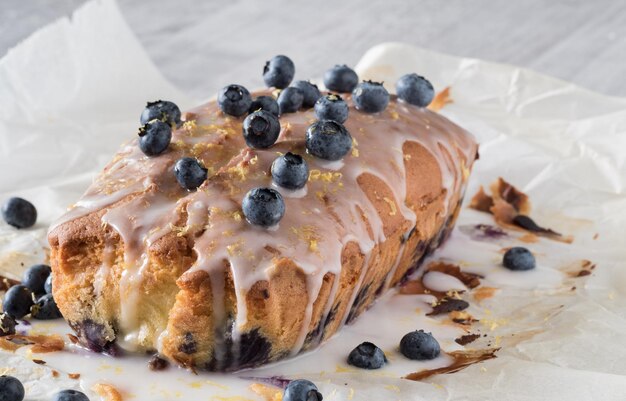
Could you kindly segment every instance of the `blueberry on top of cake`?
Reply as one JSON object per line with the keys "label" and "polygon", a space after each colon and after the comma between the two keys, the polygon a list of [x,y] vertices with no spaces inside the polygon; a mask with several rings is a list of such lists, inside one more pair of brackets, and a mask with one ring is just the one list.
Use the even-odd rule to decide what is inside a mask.
{"label": "blueberry on top of cake", "polygon": [[382,292],[398,283],[447,238],[457,217],[477,146],[471,135],[441,115],[424,108],[428,95],[412,96],[423,86],[408,81],[401,84],[403,101],[388,93],[383,83],[360,80],[350,67],[336,66],[325,75],[324,84],[334,95],[297,81],[290,87],[295,71],[284,58],[271,59],[263,73],[269,89],[252,92],[238,84],[225,85],[215,100],[183,113],[178,124],[175,109],[168,103],[149,112],[140,136],[125,143],[77,203],[49,231],[55,302],[84,345],[98,352],[114,352],[118,349],[158,351],[159,355],[182,366],[211,370],[233,370],[275,361],[315,347],[365,310]]}

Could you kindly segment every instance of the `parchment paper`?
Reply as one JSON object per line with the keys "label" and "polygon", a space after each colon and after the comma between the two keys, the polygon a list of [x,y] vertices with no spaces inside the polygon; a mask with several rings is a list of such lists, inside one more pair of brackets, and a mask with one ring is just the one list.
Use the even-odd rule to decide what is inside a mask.
{"label": "parchment paper", "polygon": [[[544,225],[575,236],[572,246],[541,241],[536,247],[555,265],[578,257],[592,260],[598,266],[592,275],[577,283],[578,289],[572,295],[537,286],[504,288],[497,301],[481,304],[483,317],[491,315],[492,331],[502,342],[498,358],[451,375],[440,375],[420,383],[384,377],[375,380],[350,376],[356,392],[345,391],[342,374],[328,373],[320,386],[327,400],[384,400],[623,400],[626,396],[626,238],[623,228],[626,224],[626,99],[609,98],[533,72],[510,66],[453,57],[395,43],[378,45],[366,53],[356,68],[361,78],[394,82],[401,73],[416,72],[429,78],[438,90],[450,86],[453,101],[440,112],[478,136],[481,157],[470,180],[469,196],[501,175],[529,194],[533,204],[533,216]],[[89,2],[69,19],[62,19],[36,33],[0,59],[0,199],[20,195],[36,203],[40,220],[33,229],[18,231],[0,222],[0,273],[18,278],[25,266],[45,260],[47,226],[79,197],[120,144],[134,134],[145,101],[158,98],[173,99],[184,109],[196,103],[165,81],[132,34],[112,0]],[[16,374],[27,384],[28,400],[45,400],[55,388],[80,388],[77,380],[52,378],[48,369],[34,365],[21,356],[0,352],[0,373]],[[454,245],[457,233],[439,256],[471,263],[473,253]],[[464,208],[458,225],[491,219]],[[209,389],[201,399],[212,399]]]}

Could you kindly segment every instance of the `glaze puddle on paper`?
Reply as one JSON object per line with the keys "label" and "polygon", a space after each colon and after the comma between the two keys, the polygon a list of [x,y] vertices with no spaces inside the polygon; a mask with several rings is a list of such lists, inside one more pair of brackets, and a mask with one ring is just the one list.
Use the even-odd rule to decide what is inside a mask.
{"label": "glaze puddle on paper", "polygon": [[[444,353],[432,361],[410,361],[398,352],[399,341],[406,332],[422,329],[433,333],[440,343],[443,351],[450,352],[466,349],[453,340],[469,333],[480,334],[480,339],[467,345],[467,349],[486,349],[504,346],[515,336],[533,327],[529,325],[520,332],[520,326],[514,322],[507,322],[515,311],[499,311],[497,305],[501,299],[511,295],[517,298],[527,296],[527,300],[519,303],[520,308],[539,295],[550,305],[550,297],[558,293],[560,302],[569,298],[573,301],[571,282],[582,284],[584,279],[572,279],[562,270],[565,251],[573,264],[578,260],[576,253],[567,248],[572,246],[543,239],[529,246],[537,256],[538,269],[528,272],[512,272],[501,266],[502,248],[522,244],[517,238],[525,233],[510,232],[503,238],[474,240],[469,236],[478,224],[492,224],[491,216],[464,208],[459,221],[459,229],[455,229],[449,241],[426,262],[425,267],[432,261],[444,261],[461,265],[463,270],[482,276],[480,286],[470,292],[458,279],[443,273],[428,272],[423,280],[432,288],[445,292],[449,290],[465,291],[461,296],[471,304],[466,312],[479,321],[474,323],[465,330],[459,325],[452,324],[447,314],[431,317],[426,316],[436,298],[431,295],[405,295],[393,290],[381,299],[369,310],[318,349],[289,360],[254,369],[226,374],[201,372],[197,374],[172,366],[165,370],[154,372],[147,367],[149,356],[133,355],[116,358],[95,354],[69,344],[66,351],[30,356],[47,361],[47,367],[66,373],[80,373],[80,386],[88,391],[95,383],[105,382],[113,385],[125,394],[132,394],[136,399],[167,400],[172,398],[193,399],[206,395],[221,397],[243,396],[253,400],[260,398],[249,389],[250,384],[277,377],[292,379],[304,377],[319,383],[322,389],[327,382],[345,382],[345,395],[358,390],[358,383],[370,377],[376,378],[398,379],[414,372],[445,367],[452,363],[452,358]],[[381,369],[373,371],[361,370],[346,364],[347,354],[362,341],[374,341],[386,354],[390,362]],[[65,323],[34,323],[29,332],[72,333]],[[479,301],[482,287],[499,289],[493,297]],[[420,277],[424,272],[419,271],[413,276]],[[397,390],[389,386],[390,395]],[[550,314],[552,305],[544,311]]]}

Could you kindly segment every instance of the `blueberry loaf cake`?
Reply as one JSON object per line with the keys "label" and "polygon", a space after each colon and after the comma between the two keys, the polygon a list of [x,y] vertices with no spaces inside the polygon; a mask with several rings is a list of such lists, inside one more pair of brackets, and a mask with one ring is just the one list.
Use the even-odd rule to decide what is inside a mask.
{"label": "blueberry loaf cake", "polygon": [[49,230],[54,296],[62,313],[84,345],[97,352],[114,353],[124,350],[154,352],[184,367],[211,370],[235,370],[275,361],[317,346],[368,308],[376,298],[416,269],[423,258],[445,241],[458,215],[468,175],[478,152],[473,136],[442,116],[425,108],[433,97],[432,85],[414,73],[402,77],[397,84],[397,95],[389,95],[381,83],[362,81],[346,66],[337,66],[325,74],[326,93],[307,81],[292,82],[294,65],[286,56],[276,56],[264,68],[264,78],[270,89],[251,94],[240,85],[230,85],[221,90],[216,100],[182,114],[171,101],[150,102],[141,116],[139,137],[124,145],[79,201]]}

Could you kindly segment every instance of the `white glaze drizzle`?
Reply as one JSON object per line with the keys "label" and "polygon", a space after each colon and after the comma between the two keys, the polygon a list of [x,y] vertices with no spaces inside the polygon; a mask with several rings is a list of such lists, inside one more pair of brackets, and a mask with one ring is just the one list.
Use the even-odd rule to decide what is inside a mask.
{"label": "white glaze drizzle", "polygon": [[[391,209],[389,213],[398,213],[414,227],[417,215],[406,205],[406,183],[402,147],[406,141],[414,141],[426,148],[437,160],[446,194],[444,202],[444,219],[454,211],[449,199],[461,190],[463,173],[460,158],[469,166],[475,157],[475,146],[471,136],[444,118],[432,112],[399,103],[393,99],[387,110],[377,115],[363,114],[351,107],[346,127],[355,140],[352,153],[340,161],[330,163],[304,154],[304,131],[314,119],[311,111],[289,114],[281,117],[282,130],[278,144],[267,150],[246,150],[240,131],[241,121],[218,112],[215,103],[196,108],[187,118],[194,121],[173,132],[173,142],[166,154],[153,158],[145,158],[134,144],[127,145],[72,211],[65,215],[54,227],[106,207],[110,207],[101,219],[119,234],[125,245],[125,267],[120,284],[121,310],[121,335],[131,341],[140,341],[141,319],[136,313],[144,271],[149,261],[148,251],[153,243],[175,229],[180,208],[186,208],[188,218],[184,230],[195,237],[194,250],[198,258],[188,273],[201,270],[209,272],[213,294],[213,317],[216,333],[225,333],[224,276],[224,260],[232,273],[237,304],[232,331],[233,342],[237,343],[247,322],[246,295],[255,283],[269,279],[278,253],[296,262],[307,278],[308,301],[302,327],[291,353],[297,354],[304,343],[312,318],[313,305],[322,286],[324,274],[331,273],[336,277],[322,319],[328,315],[336,295],[341,269],[341,251],[349,241],[355,241],[366,259],[345,314],[340,318],[343,324],[366,275],[372,247],[386,240],[381,216],[356,180],[363,174],[368,173],[387,183],[395,199],[386,199]],[[312,176],[303,194],[279,189],[285,198],[286,214],[274,231],[251,226],[241,217],[240,202],[247,190],[253,187],[272,185],[269,167],[277,155],[292,150],[307,159]],[[170,170],[176,159],[191,154],[202,160],[209,169],[210,179],[194,193],[188,193],[178,187]],[[401,250],[384,286],[390,284],[404,249]],[[224,355],[218,335],[215,350],[218,363]],[[156,333],[154,346],[158,347],[165,333]]]}

